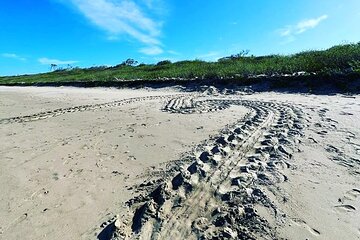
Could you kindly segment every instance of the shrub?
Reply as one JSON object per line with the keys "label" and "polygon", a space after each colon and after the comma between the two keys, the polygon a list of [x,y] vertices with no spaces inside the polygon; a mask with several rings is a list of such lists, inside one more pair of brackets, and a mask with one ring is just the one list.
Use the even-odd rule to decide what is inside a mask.
{"label": "shrub", "polygon": [[159,66],[166,65],[173,63],[169,60],[164,60],[159,62],[155,65]]}

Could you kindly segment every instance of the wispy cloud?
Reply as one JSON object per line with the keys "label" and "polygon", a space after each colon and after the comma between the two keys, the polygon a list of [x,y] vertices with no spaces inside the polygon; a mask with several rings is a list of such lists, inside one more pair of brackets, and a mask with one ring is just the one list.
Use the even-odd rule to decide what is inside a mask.
{"label": "wispy cloud", "polygon": [[295,33],[300,34],[310,29],[312,29],[316,27],[323,21],[327,19],[328,17],[327,15],[323,15],[315,19],[310,19],[299,22],[296,28],[297,32]]}
{"label": "wispy cloud", "polygon": [[26,61],[27,59],[16,54],[12,53],[4,53],[0,55],[2,56],[2,57],[14,59],[22,61]]}
{"label": "wispy cloud", "polygon": [[157,46],[148,46],[150,47],[146,47],[139,50],[139,52],[140,52],[147,55],[158,55],[163,53],[164,52],[163,49]]}
{"label": "wispy cloud", "polygon": [[174,50],[168,50],[167,53],[174,55],[180,55],[182,54]]}
{"label": "wispy cloud", "polygon": [[[109,34],[111,39],[116,39],[116,37],[122,34],[126,34],[148,46],[140,51],[144,53],[152,55],[162,53],[161,48],[162,44],[159,38],[161,31],[162,22],[151,18],[147,16],[144,10],[133,0],[120,0],[116,1],[112,0],[70,0],[76,6],[81,13],[95,25],[104,30]],[[142,6],[150,11],[153,8],[154,0],[142,0]]]}
{"label": "wispy cloud", "polygon": [[144,5],[149,9],[156,12],[155,13],[163,14],[168,12],[167,11],[165,7],[166,4],[164,3],[167,1],[163,0],[140,0],[139,2]]}
{"label": "wispy cloud", "polygon": [[313,29],[317,27],[320,23],[328,18],[328,15],[323,15],[317,18],[303,20],[294,25],[289,25],[277,31],[281,37],[283,37],[288,38],[286,42],[290,42],[296,40],[295,36],[303,33],[311,29]]}
{"label": "wispy cloud", "polygon": [[38,59],[39,63],[46,65],[54,64],[59,65],[73,64],[78,62],[79,61],[67,60],[63,60],[44,58],[46,57],[42,58],[40,58]]}

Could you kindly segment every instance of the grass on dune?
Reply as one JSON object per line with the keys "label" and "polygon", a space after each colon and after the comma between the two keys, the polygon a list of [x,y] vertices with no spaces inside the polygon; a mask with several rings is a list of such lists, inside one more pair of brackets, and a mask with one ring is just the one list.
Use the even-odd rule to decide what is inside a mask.
{"label": "grass on dune", "polygon": [[296,72],[302,72],[329,75],[348,71],[360,73],[360,41],[359,43],[338,45],[326,50],[310,51],[306,51],[291,55],[248,56],[245,52],[220,59],[216,62],[207,62],[199,60],[183,61],[172,63],[169,61],[163,61],[156,64],[147,65],[143,64],[137,65],[124,63],[113,67],[105,67],[101,66],[81,69],[81,68],[64,69],[46,73],[29,75],[13,76],[0,77],[0,84],[29,83],[27,84],[36,83],[97,81],[132,80],[136,79],[153,80],[161,78],[206,79],[216,79],[237,77],[240,79],[246,78],[250,76],[262,74],[270,75],[277,74],[292,74]]}

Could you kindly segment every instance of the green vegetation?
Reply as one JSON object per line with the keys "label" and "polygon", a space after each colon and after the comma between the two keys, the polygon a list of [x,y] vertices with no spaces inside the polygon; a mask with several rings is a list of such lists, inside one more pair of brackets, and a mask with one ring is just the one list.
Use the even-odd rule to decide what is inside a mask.
{"label": "green vegetation", "polygon": [[249,56],[248,51],[244,51],[238,54],[220,59],[216,62],[207,62],[199,60],[187,61],[183,61],[172,63],[167,60],[152,65],[138,64],[134,59],[129,59],[118,65],[113,67],[108,67],[102,66],[83,69],[79,68],[59,69],[48,73],[29,75],[0,77],[0,84],[4,85],[9,84],[16,84],[55,83],[97,81],[103,82],[112,81],[135,80],[139,79],[146,80],[152,80],[168,78],[185,79],[224,79],[228,78],[243,79],[252,78],[263,73],[267,76],[291,74],[302,72],[306,75],[320,75],[324,76],[342,73],[351,73],[360,74],[360,42],[355,44],[347,44],[335,46],[327,50],[315,51],[307,51],[292,55]]}

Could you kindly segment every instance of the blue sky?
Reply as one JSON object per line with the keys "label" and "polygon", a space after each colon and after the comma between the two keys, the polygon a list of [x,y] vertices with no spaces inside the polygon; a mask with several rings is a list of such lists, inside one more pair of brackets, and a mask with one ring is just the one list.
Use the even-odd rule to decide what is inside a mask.
{"label": "blue sky", "polygon": [[343,42],[360,42],[360,0],[354,0],[212,0],[100,0],[2,0],[0,4],[0,75],[10,75],[43,72],[49,71],[50,64],[90,67],[96,65],[115,65],[130,57],[145,63],[154,63],[164,59],[175,61],[187,59],[199,59],[213,61],[221,57],[237,53],[244,49],[249,49],[251,54],[257,55],[272,54],[287,54],[310,49],[324,49]]}

